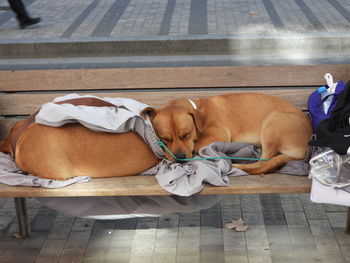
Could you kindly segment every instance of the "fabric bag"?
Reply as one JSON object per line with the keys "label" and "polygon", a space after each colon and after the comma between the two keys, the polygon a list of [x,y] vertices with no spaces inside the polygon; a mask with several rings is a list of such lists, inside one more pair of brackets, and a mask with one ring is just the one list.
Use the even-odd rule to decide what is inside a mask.
{"label": "fabric bag", "polygon": [[[338,96],[345,88],[345,83],[342,81],[338,81],[337,83],[333,83],[333,78],[331,74],[327,73],[325,77],[328,85],[324,86],[327,91],[333,90],[325,96],[321,96],[320,89],[316,90],[309,96],[308,101],[308,110],[310,114],[311,118],[311,122],[314,134],[318,125],[321,121],[330,117],[332,112],[335,107]],[[328,104],[325,112],[325,106],[326,102]]]}
{"label": "fabric bag", "polygon": [[332,149],[337,153],[341,155],[345,155],[350,154],[350,124],[349,120],[350,114],[350,81],[348,81],[344,90],[338,95],[336,104],[332,112],[330,117],[320,122],[316,128],[315,135],[309,143],[310,146],[324,147],[328,147]]}

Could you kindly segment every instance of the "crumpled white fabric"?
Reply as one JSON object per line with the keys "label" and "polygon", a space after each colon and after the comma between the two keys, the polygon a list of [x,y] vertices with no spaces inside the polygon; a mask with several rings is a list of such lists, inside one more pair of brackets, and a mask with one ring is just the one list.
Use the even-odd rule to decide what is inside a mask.
{"label": "crumpled white fabric", "polygon": [[[217,186],[228,186],[230,182],[229,180],[229,176],[237,176],[248,174],[239,169],[232,167],[232,161],[228,159],[205,160],[191,161],[184,163],[173,163],[164,159],[159,166],[159,170],[156,175],[159,184],[170,193],[182,196],[189,196],[201,191],[204,187],[206,183]],[[251,145],[243,143],[223,143],[215,142],[201,149],[198,156],[194,156],[193,158],[226,156],[233,157],[248,157],[255,158],[256,154],[253,147]]]}
{"label": "crumpled white fabric", "polygon": [[0,152],[0,183],[2,183],[13,186],[30,186],[50,188],[58,188],[67,186],[75,183],[82,182],[88,182],[92,179],[88,176],[78,176],[64,181],[48,179],[39,178],[30,174],[25,173],[18,168],[13,159],[10,155]]}
{"label": "crumpled white fabric", "polygon": [[[158,139],[153,129],[152,124],[149,118],[144,119],[140,114],[143,109],[147,107],[147,105],[135,100],[127,98],[109,98],[107,97],[101,98],[91,95],[69,94],[65,96],[55,98],[54,101],[43,104],[35,119],[35,122],[44,125],[58,127],[70,123],[79,123],[88,128],[97,132],[124,133],[130,131],[138,133],[151,148],[158,158],[164,158],[165,156],[163,150],[157,143]],[[55,104],[54,102],[80,98],[92,98],[90,97],[101,99],[117,106],[117,108],[111,107],[77,106],[70,104]]]}

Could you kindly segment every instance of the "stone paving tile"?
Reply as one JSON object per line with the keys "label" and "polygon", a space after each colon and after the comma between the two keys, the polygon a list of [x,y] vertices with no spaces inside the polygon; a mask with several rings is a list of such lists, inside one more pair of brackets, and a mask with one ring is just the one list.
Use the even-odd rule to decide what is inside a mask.
{"label": "stone paving tile", "polygon": [[269,243],[267,235],[265,226],[250,226],[249,229],[249,231],[245,232],[245,235],[247,247],[253,247],[262,246],[266,248],[268,248],[268,245]]}
{"label": "stone paving tile", "polygon": [[291,240],[292,245],[294,246],[313,245],[314,243],[313,235],[308,227],[290,227],[289,229],[289,233]]}
{"label": "stone paving tile", "polygon": [[182,255],[177,255],[176,258],[176,263],[199,263],[200,261],[200,257],[198,256]]}
{"label": "stone paving tile", "polygon": [[2,205],[2,209],[1,207],[0,212],[3,216],[0,219],[0,231],[5,231],[14,223],[16,218],[16,213],[14,204],[13,199],[6,199],[4,203]]}
{"label": "stone paving tile", "polygon": [[55,219],[49,231],[48,235],[48,239],[63,239],[63,240],[67,239],[68,236],[74,222],[74,217],[63,215],[65,214],[58,214]]}
{"label": "stone paving tile", "polygon": [[221,206],[220,201],[219,203],[210,208],[206,209],[200,211],[200,225],[203,227],[209,227],[220,228],[222,227],[221,212]]}
{"label": "stone paving tile", "polygon": [[200,249],[201,233],[201,229],[197,227],[183,227],[185,228],[180,227],[179,230],[178,234],[177,251],[177,255],[192,256],[200,257],[199,256]]}
{"label": "stone paving tile", "polygon": [[312,246],[295,246],[285,249],[283,249],[276,253],[272,258],[273,262],[298,262],[305,263],[322,262],[321,256],[317,253],[317,248],[316,250],[315,246],[311,245]]}
{"label": "stone paving tile", "polygon": [[48,232],[52,225],[54,221],[57,214],[57,212],[51,209],[41,206],[39,210],[34,219],[30,222],[31,224],[32,231],[37,232]]}
{"label": "stone paving tile", "polygon": [[74,222],[72,226],[71,231],[75,232],[84,231],[91,231],[94,225],[95,221],[95,220],[80,218],[75,218]]}
{"label": "stone paving tile", "polygon": [[196,212],[192,213],[181,213],[179,214],[179,218],[180,222],[179,223],[179,227],[191,227],[200,226],[200,212]]}
{"label": "stone paving tile", "polygon": [[157,229],[156,236],[155,245],[155,249],[168,248],[176,248],[177,245],[179,232],[177,228],[172,228],[168,229]]}
{"label": "stone paving tile", "polygon": [[260,195],[260,201],[262,206],[263,214],[264,221],[265,225],[286,225],[286,221],[281,201],[279,194],[262,194],[264,195]]}
{"label": "stone paving tile", "polygon": [[207,246],[209,247],[204,246],[203,248],[201,245],[200,256],[200,262],[206,263],[219,262],[224,262],[225,260],[225,255],[222,248],[222,245],[217,245],[219,246],[212,245],[214,246]]}
{"label": "stone paving tile", "polygon": [[246,255],[247,249],[246,250],[246,245],[245,234],[242,232],[236,232],[235,230],[227,229],[223,229],[223,242],[225,254],[234,254],[241,253]]}
{"label": "stone paving tile", "polygon": [[223,225],[233,220],[237,220],[242,217],[241,205],[240,198],[238,195],[226,195],[228,196],[223,196],[221,200],[221,213],[222,223]]}
{"label": "stone paving tile", "polygon": [[169,214],[171,215],[167,215],[161,216],[159,217],[158,222],[157,229],[164,228],[177,228],[179,225],[180,218],[179,214]]}
{"label": "stone paving tile", "polygon": [[323,220],[328,219],[324,208],[322,204],[316,204],[312,203],[309,199],[302,199],[302,203],[305,211],[305,214],[308,220]]}
{"label": "stone paving tile", "polygon": [[326,212],[346,212],[347,210],[348,209],[344,206],[335,205],[327,204],[323,204],[323,206]]}
{"label": "stone paving tile", "polygon": [[16,256],[14,262],[19,263],[35,262],[36,258],[37,258],[40,251],[40,248],[21,248],[17,251]]}
{"label": "stone paving tile", "polygon": [[32,232],[32,235],[30,239],[27,239],[23,240],[21,248],[41,248],[45,242],[45,241],[47,238],[47,232]]}
{"label": "stone paving tile", "polygon": [[334,234],[337,240],[337,241],[340,246],[350,246],[350,235],[345,233],[344,230],[344,228],[333,228]]}
{"label": "stone paving tile", "polygon": [[105,260],[106,263],[123,262],[129,262],[131,254],[131,247],[129,248],[124,248],[118,247],[120,248],[115,247],[117,248],[111,248],[107,251],[106,255]]}
{"label": "stone paving tile", "polygon": [[143,218],[138,218],[137,227],[137,229],[152,229],[157,228],[158,220],[158,218],[156,217],[141,217]]}
{"label": "stone paving tile", "polygon": [[289,247],[292,245],[291,240],[290,233],[289,235],[288,227],[285,225],[268,225],[265,227],[270,249],[272,250],[272,248],[277,249],[280,247]]}
{"label": "stone paving tile", "polygon": [[305,212],[285,212],[285,216],[287,223],[288,226],[291,227],[295,227],[299,226],[303,227],[304,226],[308,226],[308,222],[304,213]]}
{"label": "stone paving tile", "polygon": [[248,262],[261,263],[271,263],[272,261],[270,250],[267,246],[256,245],[250,246],[251,245],[247,246],[248,258]]}
{"label": "stone paving tile", "polygon": [[327,215],[332,227],[335,228],[340,228],[345,226],[346,224],[346,220],[347,212],[328,212]]}
{"label": "stone paving tile", "polygon": [[69,263],[67,262],[74,263],[79,263],[83,261],[85,250],[84,248],[64,248],[60,259],[59,262],[60,263]]}
{"label": "stone paving tile", "polygon": [[65,243],[65,241],[63,240],[46,240],[44,244],[42,246],[38,256],[38,259],[41,259],[41,261],[45,261],[43,260],[46,259],[51,258],[53,262],[54,260],[58,261],[62,253]]}
{"label": "stone paving tile", "polygon": [[262,212],[262,209],[260,201],[259,195],[242,195],[241,198],[242,213],[250,212],[254,212],[254,213],[258,212]]}
{"label": "stone paving tile", "polygon": [[264,225],[264,220],[263,215],[262,213],[248,212],[243,212],[243,219],[246,223],[248,225],[260,225],[260,226]]}
{"label": "stone paving tile", "polygon": [[284,211],[287,212],[303,212],[304,210],[301,200],[300,201],[299,197],[294,198],[282,198],[281,196],[281,201],[283,208]]}

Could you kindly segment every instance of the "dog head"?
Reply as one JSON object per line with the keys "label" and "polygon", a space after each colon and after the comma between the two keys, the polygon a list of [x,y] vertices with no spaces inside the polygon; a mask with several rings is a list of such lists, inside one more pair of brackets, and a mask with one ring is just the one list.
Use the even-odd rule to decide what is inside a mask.
{"label": "dog head", "polygon": [[[176,157],[179,159],[191,158],[194,150],[194,142],[201,135],[203,127],[203,116],[200,111],[195,109],[187,99],[179,99],[170,102],[160,109],[157,109],[150,107],[144,109],[141,114],[143,116],[148,115],[152,121],[153,127],[157,135]],[[173,157],[167,152],[166,153],[167,159],[175,161]]]}

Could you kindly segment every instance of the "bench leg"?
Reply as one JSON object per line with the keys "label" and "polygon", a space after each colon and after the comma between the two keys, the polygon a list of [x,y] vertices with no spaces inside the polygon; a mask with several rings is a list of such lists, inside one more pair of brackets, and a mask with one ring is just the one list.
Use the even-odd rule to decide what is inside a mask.
{"label": "bench leg", "polygon": [[30,225],[28,216],[27,212],[26,201],[24,197],[15,197],[14,199],[17,217],[19,229],[19,233],[21,237],[25,238],[30,236],[31,234]]}
{"label": "bench leg", "polygon": [[346,230],[345,232],[348,234],[350,234],[350,207],[348,207],[347,215]]}

